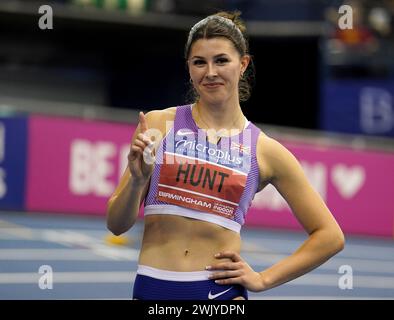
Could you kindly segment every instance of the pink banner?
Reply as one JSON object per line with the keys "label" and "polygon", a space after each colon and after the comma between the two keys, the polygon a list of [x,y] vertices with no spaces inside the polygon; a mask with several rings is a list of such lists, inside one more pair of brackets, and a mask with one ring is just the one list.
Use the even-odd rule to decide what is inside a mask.
{"label": "pink banner", "polygon": [[[356,150],[348,148],[325,147],[309,144],[301,144],[281,141],[300,161],[309,180],[322,197],[345,232],[350,233],[368,235],[393,236],[394,218],[394,153],[388,153]],[[299,224],[282,197],[273,187],[270,186],[256,195],[252,207],[247,216],[247,225],[300,229]]]}
{"label": "pink banner", "polygon": [[[135,129],[135,125],[127,125],[105,122],[96,122],[72,119],[35,116],[30,118],[29,127],[29,143],[27,177],[27,193],[26,206],[29,211],[40,211],[105,215],[107,200],[114,190],[126,166],[130,140]],[[393,236],[394,222],[394,153],[388,153],[356,150],[348,148],[330,147],[281,141],[300,161],[309,180],[322,197],[345,232],[357,234],[370,235]],[[284,200],[272,186],[268,186],[261,192],[256,195],[246,220],[247,225],[257,226],[299,229],[300,227]]]}
{"label": "pink banner", "polygon": [[36,116],[31,116],[29,124],[29,139],[27,189],[27,209],[31,211],[40,211],[74,213],[104,214],[109,196],[111,195],[127,165],[127,156],[132,135],[135,129],[135,125],[127,125],[105,122],[77,120],[73,119]]}

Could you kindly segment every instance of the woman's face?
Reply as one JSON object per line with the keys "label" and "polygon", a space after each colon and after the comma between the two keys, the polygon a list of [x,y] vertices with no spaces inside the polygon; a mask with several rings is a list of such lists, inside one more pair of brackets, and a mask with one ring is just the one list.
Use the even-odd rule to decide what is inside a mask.
{"label": "woman's face", "polygon": [[193,43],[188,61],[189,71],[194,86],[201,99],[207,103],[212,104],[220,104],[234,97],[238,102],[238,85],[240,76],[246,69],[250,59],[247,55],[241,57],[231,41],[223,37],[219,37],[208,39],[200,39]]}

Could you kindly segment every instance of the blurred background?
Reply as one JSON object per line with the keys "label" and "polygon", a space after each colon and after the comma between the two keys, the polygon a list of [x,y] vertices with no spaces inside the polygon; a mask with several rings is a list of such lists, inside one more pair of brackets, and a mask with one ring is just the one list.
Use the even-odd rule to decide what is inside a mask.
{"label": "blurred background", "polygon": [[[347,246],[343,252],[311,273],[278,288],[262,293],[250,295],[252,299],[344,299],[394,299],[394,47],[394,0],[349,1],[323,0],[199,0],[72,0],[44,1],[0,0],[0,299],[129,299],[135,273],[142,231],[142,220],[123,237],[111,237],[105,227],[106,203],[125,168],[130,139],[138,122],[138,112],[186,104],[189,78],[182,53],[191,26],[207,15],[222,10],[240,10],[247,25],[251,52],[256,67],[256,79],[251,99],[242,105],[245,115],[265,132],[285,145],[300,161],[308,178],[330,208],[347,236]],[[255,196],[243,234],[244,242],[243,255],[252,266],[262,270],[296,249],[306,237],[281,196],[270,186]],[[39,285],[46,275],[54,283],[52,288]],[[342,29],[340,22],[351,23],[351,29]]]}

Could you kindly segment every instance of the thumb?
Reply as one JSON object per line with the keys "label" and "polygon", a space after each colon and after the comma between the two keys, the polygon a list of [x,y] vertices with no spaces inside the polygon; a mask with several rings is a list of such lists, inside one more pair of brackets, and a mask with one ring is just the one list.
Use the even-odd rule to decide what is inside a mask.
{"label": "thumb", "polygon": [[143,112],[140,112],[139,114],[139,118],[140,128],[142,133],[146,132],[148,129],[148,125],[146,119],[146,118]]}

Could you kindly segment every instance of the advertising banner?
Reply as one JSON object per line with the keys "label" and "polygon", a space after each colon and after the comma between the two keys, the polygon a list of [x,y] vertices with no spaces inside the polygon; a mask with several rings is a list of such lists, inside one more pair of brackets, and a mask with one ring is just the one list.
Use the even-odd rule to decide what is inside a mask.
{"label": "advertising banner", "polygon": [[105,214],[106,206],[108,201],[127,165],[127,156],[132,135],[136,127],[132,125],[127,125],[114,123],[73,119],[38,116],[30,116],[29,136],[27,209],[31,211],[46,211],[51,212]]}
{"label": "advertising banner", "polygon": [[[299,160],[309,181],[322,197],[344,231],[357,234],[389,236],[393,236],[394,222],[394,154],[390,153],[357,150],[335,147],[324,147],[315,145],[281,141]],[[253,206],[248,215],[247,220],[248,225],[255,225],[285,228],[300,228],[299,223],[292,214],[287,204],[274,187],[270,186],[254,196]]]}
{"label": "advertising banner", "polygon": [[324,130],[347,133],[394,137],[394,79],[361,79],[353,80],[328,80],[323,84],[322,93],[321,128]]}
{"label": "advertising banner", "polygon": [[[97,122],[74,119],[32,116],[29,125],[29,145],[28,149],[26,209],[30,211],[56,212],[105,215],[107,203],[127,165],[127,157],[131,138],[136,126],[105,122]],[[288,141],[279,141],[295,155],[300,162],[308,179],[321,196],[345,232],[355,234],[392,236],[394,227],[394,154],[368,150],[360,150],[342,147],[326,146]],[[300,225],[290,210],[286,202],[273,186],[268,186],[256,195],[246,218],[246,224],[250,226],[299,229]],[[16,193],[22,195],[22,191]]]}
{"label": "advertising banner", "polygon": [[0,209],[24,210],[25,192],[26,166],[27,134],[27,119],[23,117],[14,117],[12,118],[0,118]]}

